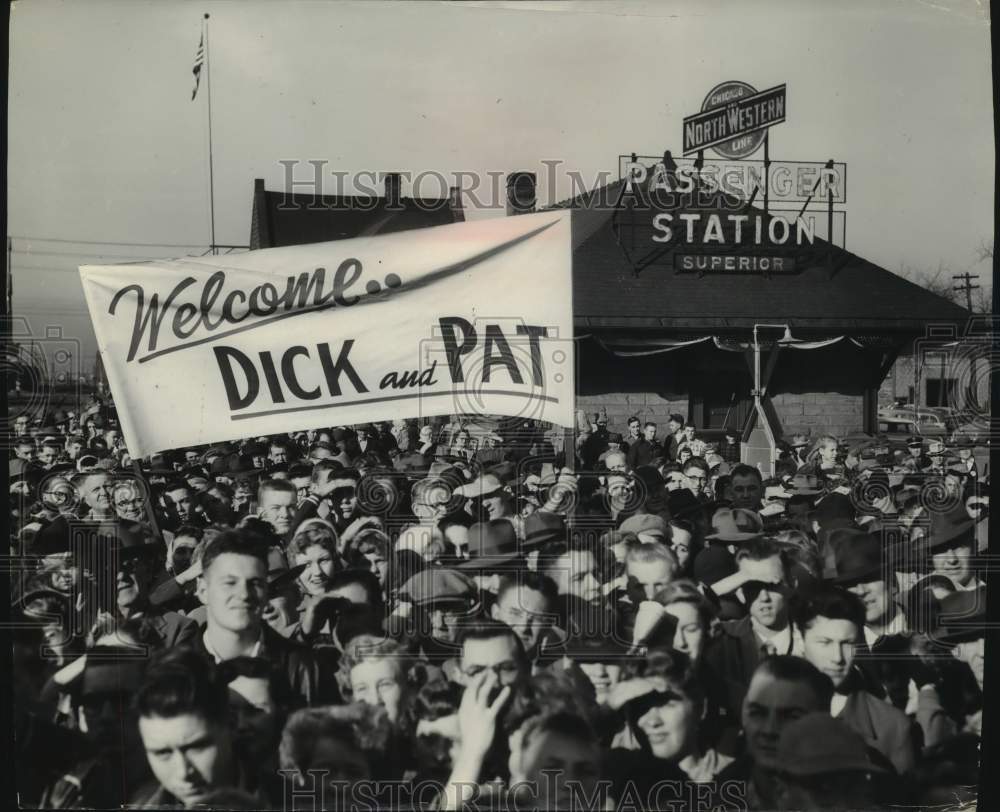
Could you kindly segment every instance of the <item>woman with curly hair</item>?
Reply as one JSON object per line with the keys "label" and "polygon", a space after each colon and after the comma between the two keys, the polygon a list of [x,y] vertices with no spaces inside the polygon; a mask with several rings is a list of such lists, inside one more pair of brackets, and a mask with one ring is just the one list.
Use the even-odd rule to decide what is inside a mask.
{"label": "woman with curly hair", "polygon": [[362,634],[353,638],[343,653],[337,678],[341,685],[342,695],[351,700],[385,708],[390,722],[397,726],[408,726],[412,715],[412,706],[420,676],[414,670],[417,665],[411,646],[403,641],[366,634]]}
{"label": "woman with curly hair", "polygon": [[364,569],[369,569],[377,576],[384,593],[386,588],[391,546],[391,542],[387,534],[378,528],[366,527],[347,543],[344,552],[344,556],[349,566]]}
{"label": "woman with curly hair", "polygon": [[297,528],[287,547],[287,555],[290,563],[295,567],[305,566],[297,579],[304,596],[318,596],[327,592],[332,575],[343,566],[338,553],[339,538],[337,532],[331,523],[323,519],[313,518],[305,521]]}
{"label": "woman with curly hair", "polygon": [[[279,759],[285,781],[294,784],[291,788],[286,786],[285,797],[292,799],[291,809],[321,809],[328,810],[357,808],[354,795],[360,784],[385,777],[387,752],[392,727],[384,708],[358,702],[349,705],[306,708],[293,712],[285,725],[279,750]],[[308,786],[315,795],[305,791]]]}

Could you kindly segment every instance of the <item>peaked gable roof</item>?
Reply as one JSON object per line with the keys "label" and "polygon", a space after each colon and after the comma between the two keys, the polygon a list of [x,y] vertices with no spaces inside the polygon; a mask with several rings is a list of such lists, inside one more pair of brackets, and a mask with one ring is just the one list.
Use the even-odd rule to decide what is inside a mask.
{"label": "peaked gable roof", "polygon": [[[674,269],[671,245],[660,256],[637,272],[635,264],[640,257],[654,255],[657,245],[651,241],[653,215],[660,211],[675,211],[641,190],[634,198],[635,207],[624,206],[627,182],[623,179],[549,207],[573,210],[573,252],[574,310],[578,327],[690,330],[746,329],[756,323],[773,321],[818,331],[923,333],[928,323],[964,324],[971,315],[967,310],[847,250],[816,237],[810,251],[781,251],[796,258],[796,273],[767,275],[746,273],[718,274],[677,273]],[[742,207],[723,206],[721,194],[697,210],[707,214],[742,214],[770,219],[761,209],[743,202]]]}

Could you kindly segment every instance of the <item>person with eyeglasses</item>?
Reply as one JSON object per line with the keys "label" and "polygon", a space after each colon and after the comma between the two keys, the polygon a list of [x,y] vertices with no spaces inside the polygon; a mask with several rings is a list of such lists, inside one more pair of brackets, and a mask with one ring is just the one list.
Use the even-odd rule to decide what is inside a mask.
{"label": "person with eyeglasses", "polygon": [[704,460],[700,457],[692,457],[683,464],[682,472],[689,490],[701,501],[707,501],[707,487],[710,475],[709,469]]}
{"label": "person with eyeglasses", "polygon": [[141,487],[134,481],[126,479],[115,483],[113,494],[114,506],[115,511],[119,518],[130,521],[139,522],[146,521],[146,501]]}
{"label": "person with eyeglasses", "polygon": [[530,663],[520,638],[514,629],[499,620],[480,619],[461,629],[458,640],[460,648],[459,682],[467,687],[487,675],[493,675],[497,692],[506,687],[513,689],[523,684],[530,676]]}
{"label": "person with eyeglasses", "polygon": [[98,539],[115,539],[122,527],[122,522],[113,509],[113,479],[109,472],[98,470],[75,475],[71,483],[81,499],[77,511],[62,513],[37,533],[31,545],[31,554],[43,556],[71,551],[71,536],[79,543],[90,543]]}
{"label": "person with eyeglasses", "polygon": [[34,515],[34,519],[49,523],[61,515],[73,515],[79,501],[79,496],[70,481],[66,477],[58,475],[50,475],[41,483],[40,492],[40,509]]}

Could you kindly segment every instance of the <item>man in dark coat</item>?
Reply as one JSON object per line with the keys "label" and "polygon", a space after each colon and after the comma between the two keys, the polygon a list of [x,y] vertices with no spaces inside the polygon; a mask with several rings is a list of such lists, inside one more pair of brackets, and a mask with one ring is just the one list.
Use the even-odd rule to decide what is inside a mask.
{"label": "man in dark coat", "polygon": [[268,567],[266,546],[253,537],[248,538],[240,531],[229,531],[216,536],[207,546],[202,558],[202,574],[198,580],[197,595],[206,607],[207,622],[204,632],[196,636],[193,642],[195,649],[216,663],[240,657],[257,657],[269,659],[277,666],[276,671],[286,676],[288,692],[299,694],[304,704],[323,704],[340,700],[333,680],[320,681],[317,664],[310,651],[287,640],[268,626],[261,618],[268,599]]}
{"label": "man in dark coat", "polygon": [[738,717],[751,678],[762,660],[769,655],[788,655],[793,653],[796,640],[788,616],[787,598],[790,593],[788,586],[788,569],[778,545],[764,539],[751,539],[745,542],[737,554],[738,575],[744,580],[740,588],[749,612],[743,619],[722,621],[720,635],[705,652],[706,666],[726,685],[727,709],[730,714]]}
{"label": "man in dark coat", "polygon": [[646,423],[643,429],[643,437],[629,447],[626,457],[629,469],[634,470],[639,467],[650,464],[656,458],[664,455],[663,447],[656,439],[657,425],[651,421]]}
{"label": "man in dark coat", "polygon": [[881,753],[901,776],[911,772],[916,765],[917,747],[916,731],[908,717],[900,710],[866,690],[858,670],[854,668],[855,648],[862,636],[865,614],[864,605],[858,597],[834,585],[823,585],[798,599],[793,613],[795,625],[803,636],[803,656],[834,681],[835,692],[830,709],[833,716],[842,720],[860,735],[868,745]]}

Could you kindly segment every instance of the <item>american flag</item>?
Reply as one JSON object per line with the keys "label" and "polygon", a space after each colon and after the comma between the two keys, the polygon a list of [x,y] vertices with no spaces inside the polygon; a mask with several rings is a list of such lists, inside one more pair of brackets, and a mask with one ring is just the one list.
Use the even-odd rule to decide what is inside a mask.
{"label": "american flag", "polygon": [[200,78],[203,62],[204,64],[204,32],[203,30],[200,40],[196,55],[195,63],[193,68],[193,72],[195,79],[195,83],[192,95],[192,101],[195,99],[200,85]]}

